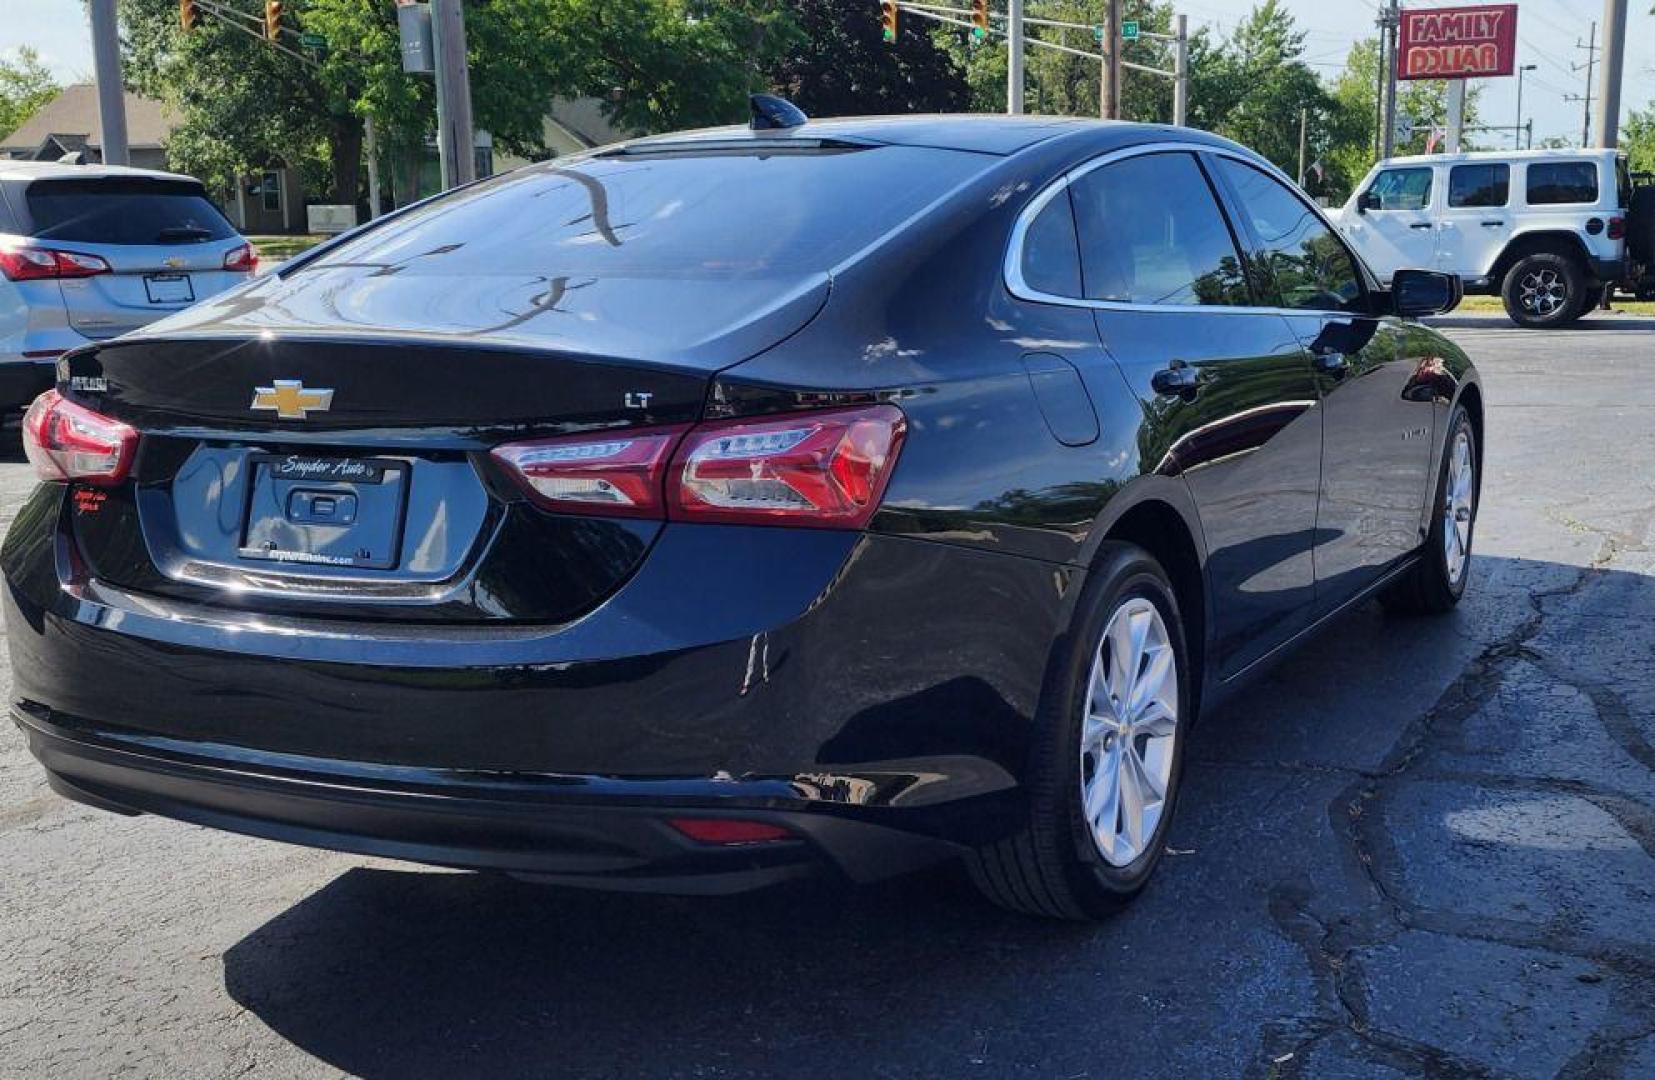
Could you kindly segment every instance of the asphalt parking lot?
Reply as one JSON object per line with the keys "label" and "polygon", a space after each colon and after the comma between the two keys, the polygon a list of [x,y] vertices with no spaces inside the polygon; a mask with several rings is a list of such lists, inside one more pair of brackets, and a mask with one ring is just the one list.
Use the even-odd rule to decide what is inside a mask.
{"label": "asphalt parking lot", "polygon": [[[25,1077],[836,1075],[851,1076],[1655,1076],[1655,320],[1598,313],[1572,332],[1519,332],[1496,316],[1442,320],[1483,367],[1489,406],[1487,466],[1471,592],[1455,616],[1429,621],[1387,619],[1371,606],[1353,615],[1193,736],[1184,799],[1160,876],[1137,905],[1105,926],[1046,924],[1003,914],[979,901],[960,876],[934,873],[863,891],[815,884],[718,901],[585,894],[293,848],[150,818],[121,819],[52,796],[10,724],[0,731],[0,1075]],[[9,519],[31,482],[13,442],[0,460],[0,510]]]}

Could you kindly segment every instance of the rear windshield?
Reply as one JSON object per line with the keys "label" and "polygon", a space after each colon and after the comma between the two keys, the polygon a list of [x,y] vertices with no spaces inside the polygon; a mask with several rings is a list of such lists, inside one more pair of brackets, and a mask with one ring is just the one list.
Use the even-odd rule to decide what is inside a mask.
{"label": "rear windshield", "polygon": [[236,235],[233,226],[206,198],[199,184],[135,177],[48,180],[35,181],[27,188],[26,199],[35,237],[79,243],[128,245],[187,244],[227,239]]}
{"label": "rear windshield", "polygon": [[924,148],[883,146],[869,149],[759,154],[743,151],[588,157],[527,167],[430,203],[336,248],[310,266],[371,265],[389,272],[566,276],[734,278],[779,276],[827,269],[890,232],[898,224],[994,160],[977,154]]}

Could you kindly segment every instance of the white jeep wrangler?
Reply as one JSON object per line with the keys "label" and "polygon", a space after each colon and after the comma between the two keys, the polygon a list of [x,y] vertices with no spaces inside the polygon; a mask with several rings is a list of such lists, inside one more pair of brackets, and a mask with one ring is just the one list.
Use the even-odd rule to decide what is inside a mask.
{"label": "white jeep wrangler", "polygon": [[[1605,290],[1622,284],[1635,289],[1642,270],[1629,258],[1627,240],[1634,195],[1626,159],[1612,149],[1485,152],[1392,158],[1377,163],[1336,216],[1339,228],[1383,281],[1400,267],[1428,268],[1459,274],[1467,293],[1499,294],[1512,320],[1525,327],[1559,327],[1576,321],[1604,297]],[[1650,231],[1652,223],[1633,219],[1630,229]]]}

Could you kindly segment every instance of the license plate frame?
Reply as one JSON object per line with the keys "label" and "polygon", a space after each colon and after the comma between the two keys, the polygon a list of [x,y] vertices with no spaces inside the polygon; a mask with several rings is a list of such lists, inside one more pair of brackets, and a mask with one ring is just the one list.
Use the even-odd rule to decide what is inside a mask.
{"label": "license plate frame", "polygon": [[144,274],[144,284],[147,298],[151,304],[191,304],[196,300],[191,277],[188,273],[172,272]]}
{"label": "license plate frame", "polygon": [[[398,566],[411,478],[411,463],[404,459],[312,454],[249,454],[246,504],[243,509],[239,555],[244,559],[307,568],[329,567],[348,570],[393,570]],[[339,519],[331,522],[317,512],[322,505],[339,507]]]}

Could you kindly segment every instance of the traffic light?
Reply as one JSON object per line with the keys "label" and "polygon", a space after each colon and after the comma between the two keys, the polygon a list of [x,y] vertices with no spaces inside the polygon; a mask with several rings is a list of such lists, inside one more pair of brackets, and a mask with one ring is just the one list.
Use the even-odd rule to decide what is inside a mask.
{"label": "traffic light", "polygon": [[896,0],[882,0],[881,4],[883,40],[887,43],[893,43],[897,40],[898,28],[898,5]]}
{"label": "traffic light", "polygon": [[972,24],[972,34],[976,39],[981,40],[987,37],[989,28],[988,19],[988,9],[987,0],[972,0],[971,18]]}
{"label": "traffic light", "polygon": [[264,22],[266,39],[271,42],[279,42],[281,27],[281,22],[284,6],[283,0],[266,0]]}

